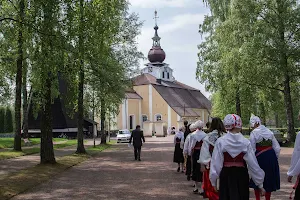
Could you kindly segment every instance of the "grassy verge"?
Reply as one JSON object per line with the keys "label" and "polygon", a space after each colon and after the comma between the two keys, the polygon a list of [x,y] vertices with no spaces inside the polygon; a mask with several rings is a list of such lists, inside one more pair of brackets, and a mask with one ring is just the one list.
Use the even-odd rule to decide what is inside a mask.
{"label": "grassy verge", "polygon": [[[41,152],[40,151],[40,147],[34,147],[30,148],[23,149],[23,151],[21,152],[11,150],[5,151],[0,152],[0,160],[6,159],[13,158],[21,156],[33,154]],[[77,140],[68,140],[67,142],[59,144],[55,144],[53,145],[54,149],[58,149],[63,148],[70,146],[76,145],[77,144]],[[66,139],[61,139],[59,140],[55,140],[58,141],[62,141]]]}
{"label": "grassy verge", "polygon": [[68,156],[61,157],[57,159],[57,164],[53,165],[38,165],[27,169],[21,170],[18,172],[6,175],[0,177],[0,199],[5,200],[9,199],[38,185],[44,182],[49,180],[53,177],[62,172],[86,160],[111,146],[109,143],[108,145],[104,145],[96,146],[96,148],[88,148],[87,150],[89,154],[83,155],[79,155],[75,154]]}
{"label": "grassy verge", "polygon": [[[14,138],[0,138],[0,149],[7,148],[13,148],[14,144]],[[40,139],[38,138],[34,138],[30,139],[31,144],[33,145],[38,144],[40,143]],[[21,143],[23,147],[25,145],[23,140],[22,139]]]}
{"label": "grassy verge", "polygon": [[[13,148],[14,144],[14,138],[0,138],[0,149],[7,148]],[[31,138],[29,139],[31,143],[31,145],[41,144],[40,143],[40,138]],[[53,141],[58,142],[65,141],[68,139],[58,138],[53,138]],[[23,140],[21,140],[21,145],[24,146],[25,146],[25,144]]]}

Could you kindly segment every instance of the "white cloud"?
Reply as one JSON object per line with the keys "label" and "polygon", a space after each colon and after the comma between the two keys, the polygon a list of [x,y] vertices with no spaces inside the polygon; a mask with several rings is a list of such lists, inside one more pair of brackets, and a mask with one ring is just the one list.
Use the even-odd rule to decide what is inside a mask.
{"label": "white cloud", "polygon": [[161,31],[161,33],[170,32],[180,29],[186,26],[192,25],[196,25],[198,29],[198,25],[203,22],[204,16],[204,14],[182,14],[173,17],[170,23],[161,26],[164,28]]}
{"label": "white cloud", "polygon": [[152,8],[171,7],[175,7],[180,8],[190,6],[198,5],[203,2],[199,1],[201,0],[129,0],[132,6],[136,7],[147,8]]}
{"label": "white cloud", "polygon": [[[187,13],[189,14],[183,14],[172,17],[169,23],[163,24],[159,24],[160,29],[159,30],[159,35],[163,37],[165,35],[172,36],[169,34],[177,30],[184,29],[184,27],[191,26],[191,25],[196,27],[195,30],[199,29],[198,28],[198,25],[202,22],[204,18],[204,14],[191,14]],[[146,27],[142,28],[141,34],[137,39],[141,51],[142,50],[145,54],[145,50],[151,48],[151,46],[150,46],[152,42],[151,38],[153,37],[154,33],[153,27]]]}

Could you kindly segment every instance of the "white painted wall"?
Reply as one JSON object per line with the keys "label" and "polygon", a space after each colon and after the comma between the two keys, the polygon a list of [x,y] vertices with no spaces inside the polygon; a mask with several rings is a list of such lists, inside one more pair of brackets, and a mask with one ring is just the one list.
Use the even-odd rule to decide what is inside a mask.
{"label": "white painted wall", "polygon": [[142,101],[140,98],[139,103],[139,125],[142,126]]}
{"label": "white painted wall", "polygon": [[171,108],[168,104],[168,128],[171,127],[171,121],[172,123],[171,114]]}
{"label": "white painted wall", "polygon": [[153,112],[152,107],[153,103],[152,105],[153,102],[152,99],[153,96],[152,95],[152,86],[150,83],[149,88],[149,121],[153,121]]}
{"label": "white painted wall", "polygon": [[[179,122],[181,118],[177,113],[177,122]],[[180,126],[180,125],[181,124],[177,123],[177,130],[179,130]]]}
{"label": "white painted wall", "polygon": [[125,129],[126,127],[126,116],[127,118],[126,113],[126,106],[125,105],[126,101],[124,98],[122,105],[121,113],[122,115],[122,129]]}

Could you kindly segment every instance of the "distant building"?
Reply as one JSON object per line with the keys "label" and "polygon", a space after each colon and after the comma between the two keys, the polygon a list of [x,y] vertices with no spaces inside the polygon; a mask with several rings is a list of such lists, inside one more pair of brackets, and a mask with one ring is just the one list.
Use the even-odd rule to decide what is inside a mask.
{"label": "distant building", "polygon": [[173,77],[173,71],[168,64],[164,62],[166,55],[160,44],[160,38],[158,35],[158,27],[156,23],[154,29],[153,45],[148,54],[149,63],[145,64],[146,67],[141,70],[141,75],[132,78],[133,86],[132,90],[126,92],[123,102],[119,107],[119,113],[115,120],[114,119],[116,126],[111,129],[134,129],[136,125],[140,124],[143,128],[144,123],[154,123],[158,121],[163,121],[168,128],[173,127],[179,128],[182,124],[183,120],[186,119],[191,122],[195,121],[200,119],[206,123],[209,120],[211,108],[211,103],[199,90],[179,82]]}
{"label": "distant building", "polygon": [[[76,137],[78,132],[77,123],[77,117],[79,113],[75,112],[71,114],[70,109],[66,108],[65,99],[60,95],[58,98],[54,99],[54,103],[52,105],[52,117],[53,137],[57,137],[62,133],[67,135],[71,137]],[[35,117],[34,113],[32,101],[29,100],[28,124],[29,128],[29,134],[32,136],[39,136],[41,131],[41,111]],[[84,134],[87,135],[96,134],[99,129],[98,123],[90,119],[84,118]],[[67,83],[58,75],[59,86],[59,90],[60,94],[66,94],[67,92]]]}

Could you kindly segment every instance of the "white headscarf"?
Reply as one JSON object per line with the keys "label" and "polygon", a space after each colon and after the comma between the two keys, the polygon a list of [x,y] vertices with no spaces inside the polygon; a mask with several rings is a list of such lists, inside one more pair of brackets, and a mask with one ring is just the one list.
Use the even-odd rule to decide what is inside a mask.
{"label": "white headscarf", "polygon": [[196,124],[192,123],[189,128],[191,132],[194,132],[195,130],[195,125]]}
{"label": "white headscarf", "polygon": [[254,115],[252,115],[250,119],[250,125],[252,129],[255,125],[256,124],[261,125],[261,122],[260,118]]}
{"label": "white headscarf", "polygon": [[234,128],[242,128],[242,122],[241,117],[235,114],[229,114],[225,116],[224,121],[225,128],[228,130],[232,130]]}
{"label": "white headscarf", "polygon": [[200,120],[199,120],[195,122],[194,127],[196,129],[202,129],[204,127],[204,123]]}

